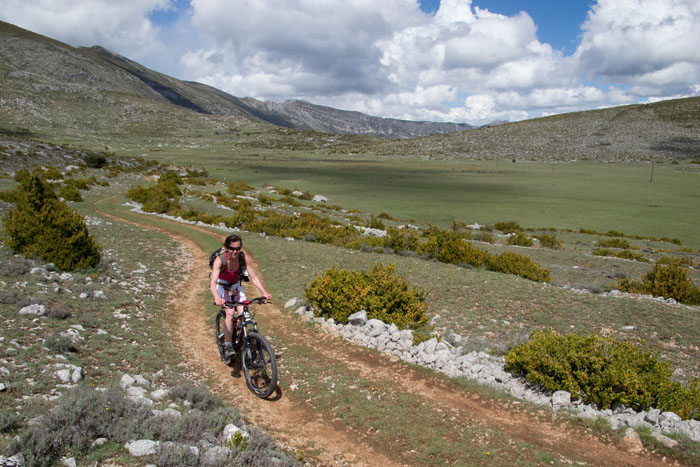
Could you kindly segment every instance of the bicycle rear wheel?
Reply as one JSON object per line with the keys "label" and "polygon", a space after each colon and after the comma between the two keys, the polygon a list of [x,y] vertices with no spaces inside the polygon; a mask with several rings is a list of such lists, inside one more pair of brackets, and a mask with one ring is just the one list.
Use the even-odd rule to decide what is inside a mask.
{"label": "bicycle rear wheel", "polygon": [[242,367],[248,388],[257,396],[261,398],[266,398],[274,391],[277,385],[277,370],[276,359],[272,348],[266,339],[262,335],[252,332],[247,336],[247,346],[244,344],[242,359]]}
{"label": "bicycle rear wheel", "polygon": [[220,311],[217,315],[215,319],[215,336],[218,349],[222,360],[226,365],[230,365],[232,361],[232,357],[226,357],[225,353],[224,344],[225,341],[224,336],[224,325],[225,315],[223,311]]}

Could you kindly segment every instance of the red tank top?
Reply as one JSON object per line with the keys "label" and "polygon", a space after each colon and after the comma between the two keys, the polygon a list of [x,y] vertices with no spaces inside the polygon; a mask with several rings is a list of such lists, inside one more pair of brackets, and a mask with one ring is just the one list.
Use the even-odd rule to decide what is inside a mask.
{"label": "red tank top", "polygon": [[229,264],[228,251],[226,251],[223,259],[225,262],[224,267],[221,271],[219,275],[219,279],[225,281],[235,283],[240,280],[240,275],[241,267],[237,257],[235,263],[236,265],[234,270],[228,270]]}

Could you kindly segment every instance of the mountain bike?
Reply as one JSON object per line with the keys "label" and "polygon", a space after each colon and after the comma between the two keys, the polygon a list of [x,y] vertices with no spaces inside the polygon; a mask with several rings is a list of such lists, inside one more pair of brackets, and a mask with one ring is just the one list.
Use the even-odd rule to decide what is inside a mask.
{"label": "mountain bike", "polygon": [[[277,385],[277,365],[274,351],[266,338],[259,333],[258,327],[249,308],[250,304],[264,304],[266,301],[264,297],[259,297],[242,302],[231,301],[222,306],[215,319],[215,331],[216,341],[222,361],[229,366],[234,364],[239,358],[248,388],[257,396],[261,398],[267,398],[275,389]],[[234,319],[235,327],[233,331],[233,344],[236,351],[235,355],[231,357],[226,356],[224,345],[225,308],[233,308],[239,305],[244,306],[240,321]]]}

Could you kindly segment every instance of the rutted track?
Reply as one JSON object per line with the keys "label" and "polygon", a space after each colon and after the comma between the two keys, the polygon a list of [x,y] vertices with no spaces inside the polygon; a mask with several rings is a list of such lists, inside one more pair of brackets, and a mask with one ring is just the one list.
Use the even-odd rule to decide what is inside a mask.
{"label": "rutted track", "polygon": [[[194,241],[177,232],[99,212],[100,214],[167,234],[186,246],[194,259],[185,281],[168,304],[173,318],[171,332],[174,344],[183,356],[189,368],[207,380],[212,390],[241,410],[246,419],[270,433],[281,442],[293,449],[302,449],[307,453],[316,448],[323,453],[312,461],[324,465],[398,465],[390,447],[373,444],[371,438],[357,432],[343,423],[329,422],[309,404],[291,399],[279,392],[269,400],[261,400],[249,393],[242,374],[222,364],[214,344],[211,326],[201,308],[202,292],[207,290],[208,269],[205,260],[197,261],[208,256]],[[345,368],[377,382],[378,386],[388,384],[429,401],[436,407],[456,417],[464,417],[484,426],[494,426],[516,440],[523,441],[547,451],[559,453],[568,458],[596,465],[650,466],[659,464],[660,459],[649,454],[639,455],[626,452],[580,430],[564,429],[565,425],[533,419],[520,410],[482,399],[456,386],[418,372],[403,364],[314,329],[300,328],[298,319],[266,304],[259,312],[266,317],[266,328],[273,326],[274,335],[288,344],[311,349],[318,357],[319,364]],[[191,226],[218,238],[222,237],[205,229]]]}

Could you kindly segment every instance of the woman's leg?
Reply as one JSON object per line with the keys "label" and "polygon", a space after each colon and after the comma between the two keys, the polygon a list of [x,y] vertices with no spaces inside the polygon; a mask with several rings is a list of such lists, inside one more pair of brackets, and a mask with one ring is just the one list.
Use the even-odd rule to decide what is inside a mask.
{"label": "woman's leg", "polygon": [[238,313],[232,308],[224,308],[225,316],[224,337],[225,343],[232,343],[232,336],[234,327],[233,322],[234,324],[234,316]]}

